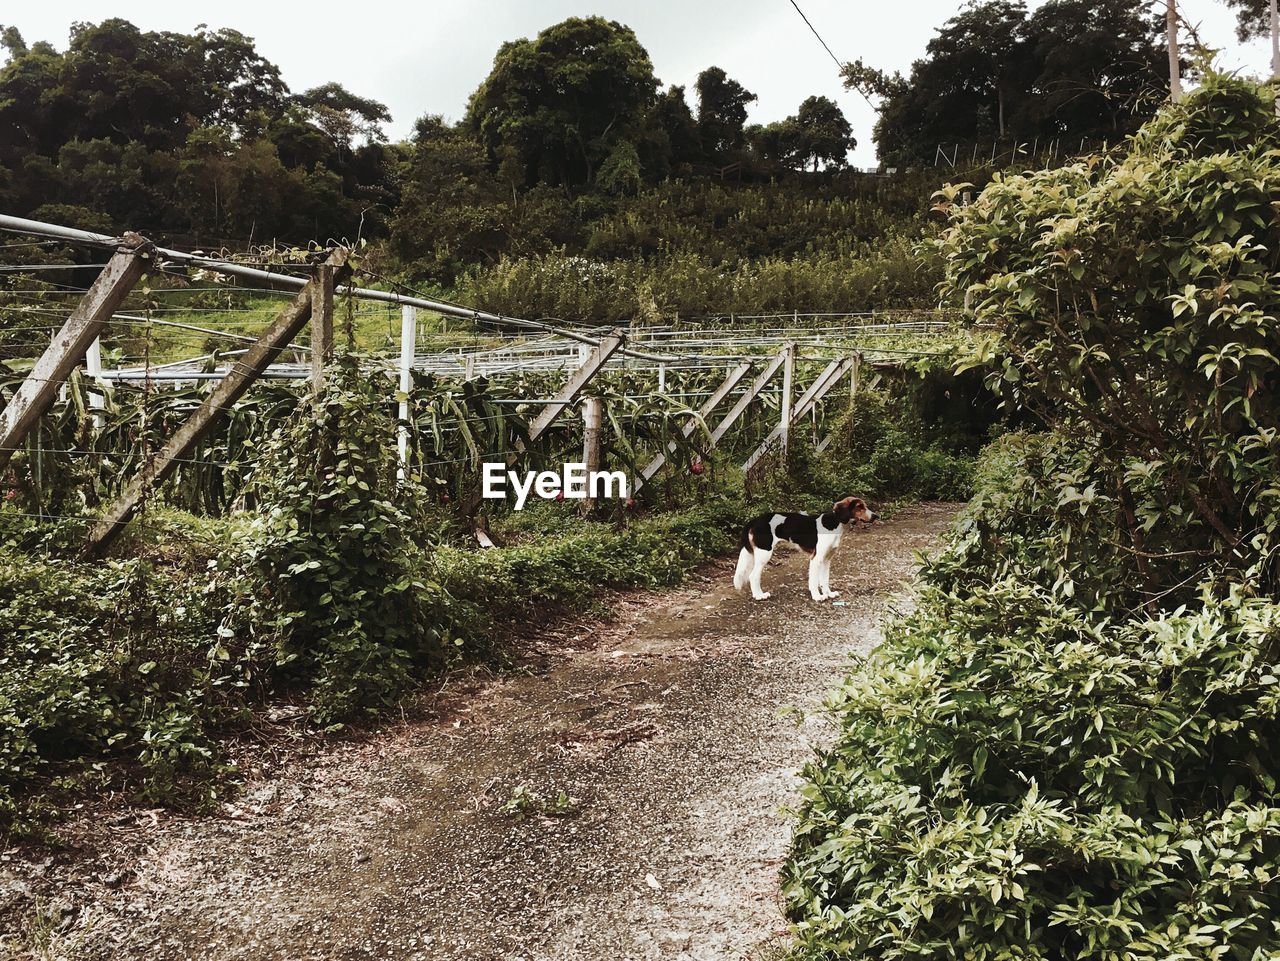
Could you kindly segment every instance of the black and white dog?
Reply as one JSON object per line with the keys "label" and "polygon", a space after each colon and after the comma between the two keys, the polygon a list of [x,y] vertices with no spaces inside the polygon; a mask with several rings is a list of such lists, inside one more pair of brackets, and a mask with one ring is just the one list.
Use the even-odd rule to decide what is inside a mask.
{"label": "black and white dog", "polygon": [[766,600],[772,595],[762,589],[761,580],[764,569],[779,542],[792,544],[810,555],[809,574],[809,591],[814,601],[828,600],[840,596],[830,588],[830,568],[832,555],[840,544],[845,526],[853,521],[871,522],[878,516],[859,498],[847,497],[835,503],[832,510],[815,517],[804,513],[765,514],[750,522],[743,531],[741,550],[734,577],[734,588],[740,591],[750,582],[754,600]]}

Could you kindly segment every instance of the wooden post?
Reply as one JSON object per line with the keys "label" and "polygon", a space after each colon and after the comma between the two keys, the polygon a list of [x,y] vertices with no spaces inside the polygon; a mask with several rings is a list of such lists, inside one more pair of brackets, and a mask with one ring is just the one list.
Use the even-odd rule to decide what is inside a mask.
{"label": "wooden post", "polygon": [[781,402],[779,426],[780,432],[780,447],[783,458],[787,456],[790,428],[792,420],[792,399],[796,352],[796,347],[793,342],[787,345],[783,369],[782,397]]}
{"label": "wooden post", "polygon": [[583,438],[583,458],[588,478],[587,496],[582,505],[582,512],[587,513],[594,507],[595,501],[590,483],[590,478],[593,472],[599,471],[601,463],[601,432],[604,410],[604,400],[597,396],[585,397],[582,411],[584,431]]}
{"label": "wooden post", "polygon": [[[230,409],[306,325],[312,313],[314,276],[233,366],[186,422],[169,439],[161,450],[145,463],[126,488],[89,533],[84,550],[87,556],[99,556],[134,514],[146,494],[170,475],[182,458],[189,454],[217,423],[224,412]],[[347,251],[340,247],[329,257],[328,266],[341,267],[346,261]]]}
{"label": "wooden post", "polygon": [[9,403],[0,414],[0,472],[6,466],[31,429],[51,406],[63,381],[86,356],[89,347],[111,316],[144,273],[151,250],[150,242],[131,232],[124,237],[125,248],[114,254],[33,367]]}
{"label": "wooden post", "polygon": [[[751,368],[750,362],[745,362],[731,370],[726,378],[698,410],[698,416],[704,421],[729,394]],[[665,451],[659,453],[641,470],[632,489],[633,494],[652,478],[665,463],[669,454],[676,450],[676,442],[671,442]],[[689,422],[681,428],[682,436],[687,439],[696,429],[698,421],[691,417]]]}
{"label": "wooden post", "polygon": [[311,292],[310,324],[311,330],[311,365],[310,380],[313,397],[318,397],[324,389],[326,367],[332,362],[334,351],[334,266],[326,263],[315,268],[310,286]]}
{"label": "wooden post", "polygon": [[412,386],[412,366],[416,351],[417,307],[407,305],[402,307],[401,348],[399,362],[399,391],[400,397],[398,411],[397,446],[398,460],[397,478],[400,483],[405,482],[409,462],[410,420],[410,393]]}

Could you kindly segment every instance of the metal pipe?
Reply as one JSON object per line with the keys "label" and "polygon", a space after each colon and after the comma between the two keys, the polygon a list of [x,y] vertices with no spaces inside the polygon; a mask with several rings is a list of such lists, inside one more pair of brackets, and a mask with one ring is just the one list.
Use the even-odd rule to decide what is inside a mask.
{"label": "metal pipe", "polygon": [[[450,316],[547,332],[585,344],[598,346],[600,339],[540,322],[505,316],[436,300],[402,295],[398,293],[343,285],[337,289],[363,299],[419,308]],[[299,289],[307,283],[307,278],[264,270],[157,246],[154,251],[161,257],[221,273],[260,281],[264,283]],[[121,238],[7,215],[0,214],[0,229],[21,233],[52,237],[114,249],[122,244]],[[622,353],[642,359],[655,360],[669,358],[623,348]]]}

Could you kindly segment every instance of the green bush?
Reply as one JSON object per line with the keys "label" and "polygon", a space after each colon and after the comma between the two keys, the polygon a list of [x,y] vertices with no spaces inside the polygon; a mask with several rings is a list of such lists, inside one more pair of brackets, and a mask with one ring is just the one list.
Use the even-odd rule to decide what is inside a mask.
{"label": "green bush", "polygon": [[89,564],[43,557],[5,547],[0,548],[0,830],[36,808],[57,803],[62,788],[86,785],[101,775],[101,762],[111,759],[126,762],[118,773],[147,800],[201,800],[214,792],[208,778],[218,769],[209,727],[231,717],[241,702],[246,680],[242,661],[221,644],[213,628],[226,595],[194,566],[159,566],[142,559]]}
{"label": "green bush", "polygon": [[650,589],[678,584],[692,567],[709,556],[729,550],[735,544],[745,508],[740,498],[715,496],[696,507],[633,521],[624,528],[602,522],[576,521],[571,532],[552,537],[532,536],[528,541],[498,550],[478,552],[442,547],[435,555],[429,576],[446,590],[451,600],[447,612],[453,632],[475,644],[490,643],[509,631],[511,625],[591,607],[602,590],[631,588]]}
{"label": "green bush", "polygon": [[459,297],[495,312],[518,316],[559,318],[601,324],[627,325],[638,318],[668,320],[717,312],[747,314],[801,311],[865,311],[877,309],[932,308],[938,275],[936,261],[917,252],[909,234],[895,234],[872,244],[851,244],[841,249],[794,257],[770,256],[723,265],[699,250],[676,250],[651,259],[600,261],[559,252],[534,257],[504,258],[495,265],[474,270],[461,281]]}
{"label": "green bush", "polygon": [[922,415],[914,397],[928,381],[909,376],[897,390],[861,390],[850,410],[833,428],[834,439],[829,452],[834,472],[843,478],[843,487],[880,499],[925,499],[963,501],[971,495],[974,458],[968,451],[954,448],[955,439],[945,423]]}
{"label": "green bush", "polygon": [[925,586],[916,612],[891,623],[885,644],[844,683],[831,703],[840,725],[836,744],[808,769],[785,890],[805,956],[817,958],[1251,958],[1272,957],[1280,944],[1274,920],[1280,910],[1280,808],[1274,802],[1280,728],[1280,679],[1274,666],[1280,634],[1280,605],[1238,592],[1197,609],[1119,624],[1090,617],[1060,595],[1012,576],[957,592]]}
{"label": "green bush", "polygon": [[1280,447],[1280,409],[1275,402],[1279,232],[1269,201],[1280,193],[1279,129],[1271,90],[1211,76],[1195,94],[1161,112],[1116,157],[996,181],[971,205],[956,207],[941,243],[948,295],[967,298],[987,333],[971,362],[1012,407],[1033,412],[1053,429],[1039,436],[1011,435],[999,441],[976,469],[977,494],[943,555],[925,568],[915,610],[888,623],[885,644],[849,676],[831,704],[839,726],[835,745],[809,766],[785,888],[802,958],[1262,959],[1280,956],[1280,722],[1280,611],[1274,558],[1280,515],[1275,469]]}
{"label": "green bush", "polygon": [[438,586],[424,580],[423,526],[413,524],[412,508],[426,502],[426,491],[410,480],[398,485],[396,454],[389,441],[396,429],[376,390],[352,358],[341,358],[330,371],[322,394],[299,409],[265,446],[254,489],[263,511],[252,525],[240,571],[255,604],[230,612],[224,630],[269,636],[276,649],[276,675],[305,685],[317,720],[328,723],[392,704],[418,675],[443,666],[448,640],[436,626],[435,608],[443,601]]}

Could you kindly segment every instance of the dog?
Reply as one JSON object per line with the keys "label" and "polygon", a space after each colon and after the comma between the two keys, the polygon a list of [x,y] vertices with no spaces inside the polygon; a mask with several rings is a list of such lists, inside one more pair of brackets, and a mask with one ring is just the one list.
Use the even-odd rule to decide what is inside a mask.
{"label": "dog", "polygon": [[734,588],[740,592],[749,582],[754,600],[767,600],[772,594],[763,590],[761,584],[762,574],[778,543],[788,543],[810,554],[809,575],[809,591],[814,601],[823,601],[840,596],[830,588],[830,567],[833,554],[840,544],[845,527],[853,521],[872,522],[878,517],[860,498],[846,497],[834,504],[832,510],[815,517],[805,513],[775,513],[762,515],[749,523],[743,531],[740,553],[734,577]]}

